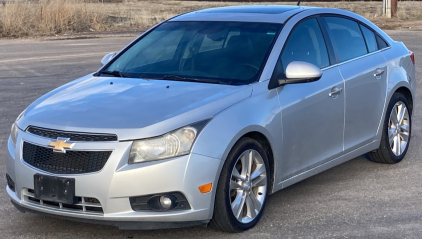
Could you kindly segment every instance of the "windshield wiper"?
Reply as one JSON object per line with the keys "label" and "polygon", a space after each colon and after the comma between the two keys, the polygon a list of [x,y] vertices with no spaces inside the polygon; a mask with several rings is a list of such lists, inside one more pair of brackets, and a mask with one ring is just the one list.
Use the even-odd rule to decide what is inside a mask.
{"label": "windshield wiper", "polygon": [[125,73],[123,73],[119,71],[102,71],[98,73],[100,74],[104,74],[111,75],[117,77],[127,78],[131,78],[133,77]]}
{"label": "windshield wiper", "polygon": [[207,79],[189,78],[182,77],[175,75],[164,75],[162,78],[162,79],[167,80],[181,81],[196,82],[206,83],[219,84],[226,84],[230,85],[231,83],[232,82],[227,82],[219,80],[211,79]]}

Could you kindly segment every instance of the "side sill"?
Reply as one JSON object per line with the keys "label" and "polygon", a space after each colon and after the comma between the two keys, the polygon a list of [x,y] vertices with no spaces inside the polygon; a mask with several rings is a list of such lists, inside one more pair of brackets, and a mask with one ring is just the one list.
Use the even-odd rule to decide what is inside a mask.
{"label": "side sill", "polygon": [[317,174],[327,170],[338,165],[348,161],[359,156],[360,156],[377,148],[379,144],[379,142],[375,140],[350,152],[336,158],[313,168],[301,173],[283,181],[274,186],[273,193],[277,191],[292,185]]}

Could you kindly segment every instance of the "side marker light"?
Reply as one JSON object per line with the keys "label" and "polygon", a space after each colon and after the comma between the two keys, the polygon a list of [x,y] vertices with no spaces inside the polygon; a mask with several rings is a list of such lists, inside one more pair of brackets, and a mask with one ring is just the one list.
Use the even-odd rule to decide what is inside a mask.
{"label": "side marker light", "polygon": [[202,194],[210,192],[212,189],[212,183],[207,183],[209,184],[205,184],[198,187],[199,190]]}

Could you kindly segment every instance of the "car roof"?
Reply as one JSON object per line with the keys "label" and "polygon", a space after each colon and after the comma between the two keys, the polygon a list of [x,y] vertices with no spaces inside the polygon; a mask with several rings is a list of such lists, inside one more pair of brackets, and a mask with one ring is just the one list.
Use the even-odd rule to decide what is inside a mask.
{"label": "car roof", "polygon": [[299,12],[304,11],[312,7],[305,7],[290,5],[245,5],[243,6],[235,6],[212,8],[194,11],[183,14],[169,20],[172,21],[227,21],[250,22],[262,22],[279,23],[283,23],[292,16]]}

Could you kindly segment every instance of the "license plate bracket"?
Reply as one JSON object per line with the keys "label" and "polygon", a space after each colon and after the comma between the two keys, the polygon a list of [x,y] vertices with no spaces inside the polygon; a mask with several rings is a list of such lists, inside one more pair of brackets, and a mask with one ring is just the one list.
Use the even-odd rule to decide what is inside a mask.
{"label": "license plate bracket", "polygon": [[78,203],[78,199],[75,195],[75,178],[67,178],[51,176],[39,174],[34,174],[34,196],[36,199],[55,202],[57,203],[74,204]]}

